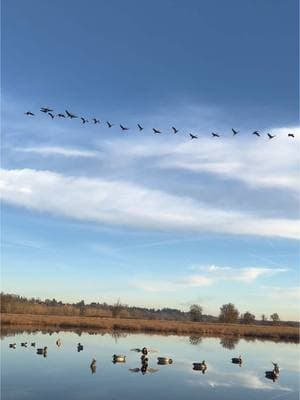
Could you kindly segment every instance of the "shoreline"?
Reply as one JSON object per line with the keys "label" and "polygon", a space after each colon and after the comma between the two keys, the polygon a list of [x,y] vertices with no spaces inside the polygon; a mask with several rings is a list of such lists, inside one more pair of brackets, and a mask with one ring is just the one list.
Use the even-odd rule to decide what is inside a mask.
{"label": "shoreline", "polygon": [[245,338],[282,341],[291,341],[299,343],[299,328],[281,325],[270,326],[235,324],[226,324],[220,323],[162,320],[129,319],[125,318],[77,317],[70,316],[48,315],[16,314],[1,313],[1,327],[6,328],[22,327],[25,330],[29,328],[34,329],[44,330],[48,328],[53,329],[70,330],[74,329],[100,331],[122,331],[130,333],[142,333],[179,335],[184,336],[188,335],[203,336],[227,336]]}

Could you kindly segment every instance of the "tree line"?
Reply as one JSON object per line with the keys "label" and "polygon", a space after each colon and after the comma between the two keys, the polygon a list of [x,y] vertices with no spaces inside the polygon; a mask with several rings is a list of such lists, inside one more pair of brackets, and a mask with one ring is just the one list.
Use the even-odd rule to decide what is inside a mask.
{"label": "tree line", "polygon": [[[9,294],[1,292],[0,296],[1,306],[1,313],[29,314],[42,315],[82,316],[93,317],[133,318],[138,319],[169,320],[203,322],[238,323],[247,324],[277,324],[281,323],[279,315],[275,312],[268,317],[264,314],[257,319],[255,315],[248,311],[242,314],[238,310],[234,304],[230,303],[222,305],[218,317],[203,313],[203,306],[194,303],[187,312],[171,308],[165,308],[159,309],[130,306],[122,304],[120,300],[111,305],[104,302],[95,302],[87,303],[83,300],[73,303],[65,303],[54,298],[42,300],[38,298],[28,298],[14,294]],[[290,322],[291,325],[295,323]]]}

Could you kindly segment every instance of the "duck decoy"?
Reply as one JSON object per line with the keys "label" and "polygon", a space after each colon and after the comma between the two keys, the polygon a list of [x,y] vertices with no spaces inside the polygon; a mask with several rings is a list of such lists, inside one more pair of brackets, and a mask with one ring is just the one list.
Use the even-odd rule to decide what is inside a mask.
{"label": "duck decoy", "polygon": [[67,110],[65,110],[65,111],[67,115],[67,117],[68,117],[72,119],[74,118],[78,118],[79,117],[73,114]]}
{"label": "duck decoy", "polygon": [[155,134],[161,134],[161,131],[157,129],[153,128],[152,129]]}
{"label": "duck decoy", "polygon": [[27,342],[22,342],[21,345],[21,347],[27,347]]}
{"label": "duck decoy", "polygon": [[144,363],[148,363],[148,357],[144,354],[142,354],[141,359],[141,363],[143,364]]}
{"label": "duck decoy", "polygon": [[47,107],[42,107],[41,106],[40,111],[45,113],[52,112],[53,112],[53,110]]}
{"label": "duck decoy", "polygon": [[31,347],[35,347],[36,345],[35,341],[34,343],[33,341],[31,344]]}
{"label": "duck decoy", "polygon": [[295,135],[291,133],[289,133],[288,136],[289,137],[295,138]]}
{"label": "duck decoy", "polygon": [[77,346],[77,350],[78,352],[83,351],[83,345],[80,343],[78,343]]}
{"label": "duck decoy", "polygon": [[90,363],[90,368],[93,375],[96,371],[96,359],[93,358],[91,364]]}
{"label": "duck decoy", "polygon": [[129,128],[124,126],[121,124],[120,125],[120,129],[121,127],[122,131],[126,131],[130,129]]}
{"label": "duck decoy", "polygon": [[34,116],[35,114],[29,111],[28,111],[24,113],[25,115],[30,116]]}
{"label": "duck decoy", "polygon": [[177,129],[173,126],[172,125],[172,129],[174,133],[175,134],[179,132],[179,130]]}
{"label": "duck decoy", "polygon": [[190,134],[191,139],[198,139],[198,136],[194,135],[190,133],[189,136]]}
{"label": "duck decoy", "polygon": [[44,348],[38,348],[37,350],[37,354],[39,355],[43,355],[45,358],[47,355],[47,351],[48,349],[46,345]]}
{"label": "duck decoy", "polygon": [[137,124],[138,127],[140,132],[144,129],[140,124]]}
{"label": "duck decoy", "polygon": [[101,123],[99,122],[101,121],[95,118],[93,118],[94,125],[95,124]]}
{"label": "duck decoy", "polygon": [[10,345],[9,343],[9,348],[17,349],[16,348],[16,343],[11,343]]}
{"label": "duck decoy", "polygon": [[232,128],[233,136],[234,136],[236,135],[240,132]]}
{"label": "duck decoy", "polygon": [[167,357],[158,357],[157,360],[158,360],[158,364],[161,365],[172,364],[173,362],[173,360],[171,358]]}
{"label": "duck decoy", "polygon": [[58,113],[57,116],[61,118],[66,118],[64,114],[60,113]]}
{"label": "duck decoy", "polygon": [[233,364],[239,364],[241,367],[242,361],[242,360],[241,356],[237,357],[231,359]]}
{"label": "duck decoy", "polygon": [[56,345],[59,347],[60,347],[62,343],[59,337],[56,341]]}
{"label": "duck decoy", "polygon": [[198,363],[193,363],[193,370],[200,371],[204,374],[207,368],[207,365],[204,359],[202,362]]}
{"label": "duck decoy", "polygon": [[258,136],[256,137],[260,137],[260,135],[258,131],[255,131],[251,134]]}
{"label": "duck decoy", "polygon": [[212,132],[211,135],[214,137],[220,137],[220,135],[216,133]]}
{"label": "duck decoy", "polygon": [[276,137],[276,135],[272,135],[269,133],[267,133],[267,134],[270,140],[271,139],[272,139]]}
{"label": "duck decoy", "polygon": [[274,382],[278,379],[279,375],[279,373],[274,370],[276,369],[271,370],[273,371],[265,371],[265,377],[268,379],[272,380]]}
{"label": "duck decoy", "polygon": [[113,124],[108,121],[106,121],[108,128],[110,128],[115,124]]}
{"label": "duck decoy", "polygon": [[114,354],[113,357],[113,363],[125,363],[126,361],[126,356],[124,355],[120,355]]}
{"label": "duck decoy", "polygon": [[272,362],[272,365],[273,363],[275,373],[279,374],[280,370],[279,365],[276,363]]}

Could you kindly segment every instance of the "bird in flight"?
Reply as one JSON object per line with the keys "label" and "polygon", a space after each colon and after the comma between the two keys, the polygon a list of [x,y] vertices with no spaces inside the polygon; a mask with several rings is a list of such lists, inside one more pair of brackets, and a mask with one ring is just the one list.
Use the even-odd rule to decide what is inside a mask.
{"label": "bird in flight", "polygon": [[267,133],[267,134],[270,140],[271,139],[272,139],[276,137],[276,135],[272,135],[269,133]]}
{"label": "bird in flight", "polygon": [[53,110],[46,107],[41,107],[40,111],[46,113],[54,111]]}
{"label": "bird in flight", "polygon": [[53,119],[54,119],[54,115],[50,112],[48,112],[48,115]]}
{"label": "bird in flight", "polygon": [[144,129],[140,124],[137,124],[138,127],[140,132]]}
{"label": "bird in flight", "polygon": [[288,137],[293,137],[294,139],[295,135],[291,133],[290,133],[289,132]]}
{"label": "bird in flight", "polygon": [[106,122],[109,128],[110,128],[114,125],[108,121]]}
{"label": "bird in flight", "polygon": [[189,136],[190,134],[191,139],[198,139],[198,136],[194,135],[190,133]]}
{"label": "bird in flight", "polygon": [[100,120],[99,120],[95,118],[93,118],[94,125],[95,124],[100,123]]}
{"label": "bird in flight", "polygon": [[82,117],[81,118],[83,124],[84,124],[88,122],[88,120]]}
{"label": "bird in flight", "polygon": [[61,113],[57,114],[57,116],[61,118],[65,118],[65,115]]}
{"label": "bird in flight", "polygon": [[67,117],[72,118],[70,119],[75,118],[79,118],[77,116],[71,113],[66,110],[65,111],[67,115]]}
{"label": "bird in flight", "polygon": [[179,130],[172,126],[172,129],[174,133],[175,134],[179,132]]}
{"label": "bird in flight", "polygon": [[232,128],[233,136],[234,136],[236,135],[240,132]]}
{"label": "bird in flight", "polygon": [[256,137],[260,137],[260,135],[258,131],[255,131],[251,134],[258,136]]}
{"label": "bird in flight", "polygon": [[30,116],[34,116],[35,114],[29,111],[28,111],[23,114]]}
{"label": "bird in flight", "polygon": [[220,137],[220,135],[216,133],[212,133],[214,132],[211,133],[213,137]]}
{"label": "bird in flight", "polygon": [[129,130],[129,128],[128,127],[124,127],[121,123],[120,126],[120,127],[122,130],[123,131]]}
{"label": "bird in flight", "polygon": [[152,129],[155,134],[159,134],[162,132],[157,129],[153,128],[152,128]]}

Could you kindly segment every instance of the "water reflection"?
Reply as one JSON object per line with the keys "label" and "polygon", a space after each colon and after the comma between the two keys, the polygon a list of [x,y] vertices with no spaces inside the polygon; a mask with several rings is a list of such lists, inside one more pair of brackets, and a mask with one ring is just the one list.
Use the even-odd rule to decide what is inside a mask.
{"label": "water reflection", "polygon": [[236,345],[239,343],[240,339],[241,338],[236,337],[232,337],[228,336],[230,337],[225,337],[221,338],[220,343],[221,344],[223,348],[225,348],[229,350],[231,350],[235,349]]}
{"label": "water reflection", "polygon": [[198,336],[190,336],[189,339],[189,343],[192,345],[197,345],[201,343],[202,341],[202,337]]}

